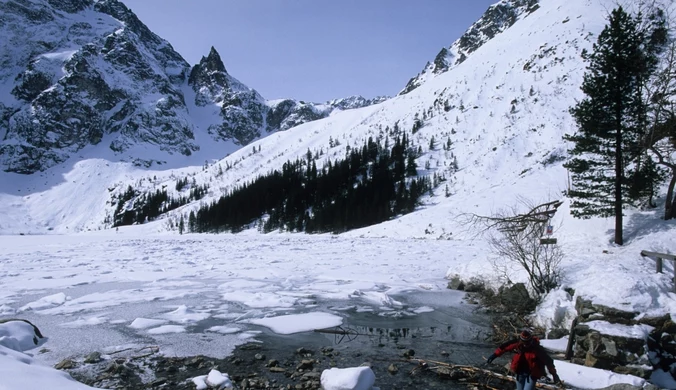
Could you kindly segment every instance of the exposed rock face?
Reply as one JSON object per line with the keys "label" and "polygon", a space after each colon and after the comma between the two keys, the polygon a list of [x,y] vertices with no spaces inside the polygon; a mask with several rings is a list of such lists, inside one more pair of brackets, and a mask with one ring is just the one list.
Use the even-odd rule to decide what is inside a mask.
{"label": "exposed rock face", "polygon": [[0,131],[4,136],[0,144],[0,162],[8,171],[31,173],[61,163],[86,146],[99,144],[107,136],[108,147],[116,152],[124,152],[139,144],[149,144],[163,152],[189,154],[199,148],[193,141],[193,131],[180,87],[186,77],[189,66],[170,44],[153,33],[123,4],[115,0],[94,2],[89,0],[44,0],[30,1],[10,0],[0,4],[3,21],[2,34],[7,38],[2,48],[0,85],[11,91],[11,95],[2,97]]}
{"label": "exposed rock face", "polygon": [[195,65],[190,72],[189,83],[195,93],[195,104],[202,107],[214,104],[219,107],[220,123],[209,126],[208,131],[217,140],[232,141],[239,145],[245,145],[258,138],[273,132],[286,130],[304,123],[324,118],[337,110],[353,109],[380,103],[388,98],[378,97],[374,99],[367,99],[357,96],[333,100],[322,104],[286,99],[267,101],[255,90],[246,86],[228,73],[218,52],[212,47],[208,56],[202,58],[199,64]]}
{"label": "exposed rock face", "polygon": [[379,96],[372,99],[367,99],[361,96],[349,96],[351,97],[331,100],[325,104],[333,109],[339,109],[344,110],[353,109],[379,104],[390,98],[387,96]]}
{"label": "exposed rock face", "polygon": [[372,99],[367,99],[361,96],[352,96],[345,98],[331,100],[325,103],[312,103],[287,99],[272,102],[268,102],[270,109],[267,114],[267,131],[286,130],[304,123],[324,118],[340,110],[344,110],[360,108],[380,103],[390,98],[383,95]]}
{"label": "exposed rock face", "polygon": [[323,118],[329,115],[330,111],[319,109],[316,104],[295,101],[291,99],[286,99],[276,103],[271,104],[267,116],[268,131],[282,130],[286,130],[301,124]]}
{"label": "exposed rock face", "polygon": [[268,109],[263,98],[254,90],[249,88],[228,74],[218,52],[212,47],[208,56],[201,59],[200,63],[194,66],[190,74],[189,82],[196,94],[195,102],[196,106],[205,106],[211,104],[219,105],[222,123],[210,126],[208,130],[217,140],[231,140],[240,145],[244,145],[261,136],[265,126],[265,116]]}
{"label": "exposed rock face", "polygon": [[410,79],[405,88],[401,91],[400,95],[408,93],[421,85],[429,78],[447,71],[465,61],[471,54],[497,35],[511,27],[518,19],[528,16],[539,8],[539,0],[503,0],[488,8],[482,17],[476,22],[456,41],[448,48],[442,48],[432,63],[428,62],[422,72]]}

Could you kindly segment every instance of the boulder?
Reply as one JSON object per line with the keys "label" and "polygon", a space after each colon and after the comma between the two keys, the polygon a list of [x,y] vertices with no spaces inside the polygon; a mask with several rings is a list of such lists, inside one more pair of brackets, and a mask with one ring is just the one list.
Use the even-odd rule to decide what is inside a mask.
{"label": "boulder", "polygon": [[603,320],[617,324],[632,325],[639,322],[635,319],[640,313],[626,311],[619,309],[597,304],[578,296],[576,300],[576,311],[580,317],[580,321]]}
{"label": "boulder", "polygon": [[466,284],[465,282],[464,291],[471,293],[478,293],[482,292],[486,289],[485,284],[483,281],[477,278],[471,278]]}
{"label": "boulder", "polygon": [[448,283],[447,286],[448,289],[464,291],[465,289],[465,285],[464,281],[460,279],[459,275],[454,275]]}
{"label": "boulder", "polygon": [[555,329],[551,329],[547,335],[547,339],[559,339],[570,334],[569,330],[564,328],[553,328]]}
{"label": "boulder", "polygon": [[505,306],[509,310],[519,313],[526,313],[532,311],[536,305],[536,301],[530,297],[528,291],[523,283],[517,283],[509,287],[504,287],[500,289],[498,296],[501,304]]}

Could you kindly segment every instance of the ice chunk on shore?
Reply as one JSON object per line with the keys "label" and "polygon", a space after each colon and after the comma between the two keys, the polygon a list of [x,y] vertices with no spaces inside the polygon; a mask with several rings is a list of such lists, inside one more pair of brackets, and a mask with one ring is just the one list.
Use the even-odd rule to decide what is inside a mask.
{"label": "ice chunk on shore", "polygon": [[370,367],[353,367],[351,368],[342,368],[344,369],[334,368],[323,371],[321,377],[321,383],[324,390],[376,390],[373,386],[375,382],[375,375]]}

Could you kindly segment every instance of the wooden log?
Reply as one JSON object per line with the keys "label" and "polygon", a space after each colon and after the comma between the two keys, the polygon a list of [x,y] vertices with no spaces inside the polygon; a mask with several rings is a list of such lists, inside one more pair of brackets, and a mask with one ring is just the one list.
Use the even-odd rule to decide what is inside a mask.
{"label": "wooden log", "polygon": [[641,251],[641,256],[648,257],[655,257],[653,258],[660,257],[664,259],[675,260],[676,260],[676,255],[671,254],[667,254],[655,252],[645,251]]}

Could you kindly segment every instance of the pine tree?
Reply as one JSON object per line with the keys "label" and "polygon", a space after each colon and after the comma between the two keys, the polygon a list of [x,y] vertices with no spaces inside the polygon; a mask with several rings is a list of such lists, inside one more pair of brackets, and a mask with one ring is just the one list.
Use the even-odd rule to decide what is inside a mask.
{"label": "pine tree", "polygon": [[646,113],[643,97],[644,84],[651,72],[651,65],[654,61],[649,52],[644,49],[645,38],[640,29],[640,17],[632,17],[620,7],[613,10],[609,18],[609,23],[600,34],[591,54],[584,53],[589,63],[581,89],[587,96],[570,110],[579,128],[573,136],[568,134],[563,138],[575,144],[569,152],[572,157],[564,166],[571,171],[574,188],[567,192],[572,199],[571,212],[577,218],[589,218],[593,216],[615,217],[615,244],[623,245],[622,228],[622,215],[623,205],[631,201],[629,194],[633,163],[640,154],[640,139],[645,129]]}
{"label": "pine tree", "polygon": [[406,176],[410,177],[417,176],[417,165],[415,160],[415,156],[409,153],[407,158],[406,171]]}

